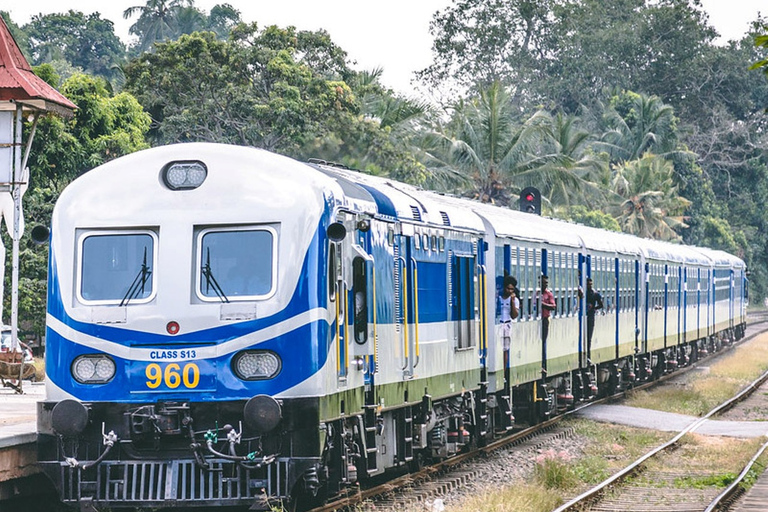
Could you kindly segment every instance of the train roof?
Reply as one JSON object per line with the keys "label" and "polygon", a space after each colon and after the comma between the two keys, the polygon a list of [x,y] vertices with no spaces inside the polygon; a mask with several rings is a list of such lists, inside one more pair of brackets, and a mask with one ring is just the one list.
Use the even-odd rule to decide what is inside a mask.
{"label": "train roof", "polygon": [[310,162],[315,168],[342,183],[346,184],[345,192],[354,187],[353,195],[363,195],[367,197],[374,212],[383,217],[404,221],[419,222],[441,227],[451,226],[456,228],[483,231],[483,221],[469,209],[466,201],[459,204],[442,200],[442,196],[396,181],[318,162]]}
{"label": "train roof", "polygon": [[322,172],[337,180],[348,197],[346,207],[362,206],[354,202],[364,200],[364,206],[359,210],[402,221],[423,223],[437,227],[450,227],[479,231],[492,230],[496,236],[515,240],[537,242],[553,246],[583,248],[613,254],[622,254],[634,257],[677,262],[689,265],[746,267],[742,260],[725,252],[650,239],[646,239],[623,233],[610,231],[557,219],[543,217],[469,199],[422,189],[386,178],[371,175],[321,162],[316,162],[312,165]]}
{"label": "train roof", "polygon": [[746,263],[740,258],[724,251],[700,247],[696,247],[695,250],[701,253],[710,259],[716,267],[722,267],[746,269]]}

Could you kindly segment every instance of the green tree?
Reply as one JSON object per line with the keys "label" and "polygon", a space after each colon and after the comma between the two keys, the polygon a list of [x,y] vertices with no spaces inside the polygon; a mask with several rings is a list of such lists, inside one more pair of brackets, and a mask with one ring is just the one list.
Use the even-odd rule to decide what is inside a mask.
{"label": "green tree", "polygon": [[548,47],[547,42],[552,30],[551,11],[557,0],[515,0],[509,1],[457,0],[444,10],[435,14],[430,26],[430,31],[435,37],[433,44],[434,63],[419,73],[419,77],[433,87],[443,86],[447,83],[462,84],[463,88],[476,86],[487,87],[496,81],[505,84],[528,83],[543,50]]}
{"label": "green tree", "polygon": [[294,28],[282,30],[272,26],[261,32],[252,25],[242,27],[228,42],[218,41],[212,32],[184,35],[177,41],[157,44],[156,52],[144,54],[126,68],[126,88],[133,92],[153,117],[157,128],[152,135],[156,142],[163,143],[186,141],[214,141],[256,146],[275,151],[294,152],[310,137],[323,131],[325,123],[336,114],[354,108],[354,98],[348,85],[343,80],[326,80],[300,59],[313,53],[311,48],[303,49],[297,44],[301,42]]}
{"label": "green tree", "polygon": [[0,14],[5,22],[10,32],[27,61],[32,61],[29,44],[29,35],[11,19],[9,13],[3,10],[0,10]]}
{"label": "green tree", "polygon": [[[759,34],[755,35],[754,39],[754,43],[756,47],[760,48],[764,48],[768,51],[768,33],[764,34]],[[751,66],[750,69],[755,70],[762,70],[768,77],[768,56],[758,61]],[[762,27],[763,31],[768,32],[768,24]]]}
{"label": "green tree", "polygon": [[602,211],[589,208],[583,205],[575,205],[570,207],[558,208],[554,211],[556,217],[572,221],[584,225],[612,231],[621,232],[621,227],[616,219],[611,215]]}
{"label": "green tree", "polygon": [[223,40],[227,39],[230,33],[235,26],[242,22],[241,13],[229,4],[220,4],[212,7],[208,19],[208,24],[207,29],[212,31],[216,34],[218,38]]}
{"label": "green tree", "polygon": [[365,172],[408,182],[416,185],[431,186],[436,184],[429,182],[430,175],[416,155],[421,151],[419,144],[423,119],[432,111],[428,103],[403,97],[386,88],[380,83],[381,69],[356,73],[349,81],[356,103],[355,108],[334,117],[328,125],[324,136],[312,138],[300,149],[299,158],[318,158],[341,163],[351,168],[359,169]]}
{"label": "green tree", "polygon": [[138,19],[129,29],[129,33],[138,37],[137,51],[142,52],[151,49],[153,44],[173,39],[178,35],[177,20],[178,13],[183,7],[194,7],[194,0],[148,0],[146,4],[128,7],[123,13],[123,18],[128,19],[138,14]]}
{"label": "green tree", "polygon": [[110,79],[114,78],[116,66],[122,62],[125,56],[125,47],[115,34],[113,22],[100,18],[99,12],[85,16],[82,12],[70,10],[65,14],[40,14],[33,16],[30,22],[24,26],[24,31],[28,34],[32,57],[31,64],[35,65],[60,60],[88,74],[101,76]]}
{"label": "green tree", "polygon": [[672,107],[663,103],[657,96],[650,96],[629,91],[623,91],[610,97],[609,106],[603,115],[602,124],[603,132],[599,141],[594,144],[597,149],[607,152],[610,156],[611,162],[618,163],[637,159],[647,152],[668,156],[678,148],[677,129],[677,121]]}
{"label": "green tree", "polygon": [[680,236],[676,230],[687,227],[683,214],[690,204],[688,200],[678,195],[674,177],[674,167],[672,163],[659,156],[647,154],[640,159],[626,162],[617,168],[612,179],[613,192],[623,198],[611,207],[614,214],[623,231],[634,235],[665,240],[679,240]]}
{"label": "green tree", "polygon": [[511,93],[497,82],[480,90],[478,95],[453,106],[451,122],[436,125],[430,147],[425,148],[429,158],[424,162],[432,172],[467,180],[471,185],[467,193],[485,202],[508,204],[512,202],[511,194],[527,186],[535,186],[554,204],[569,204],[574,198],[577,202],[589,197],[601,196],[598,186],[590,181],[607,169],[605,161],[587,151],[586,141],[589,134],[578,129],[575,119],[560,115],[554,118],[542,110],[525,119],[520,120]]}

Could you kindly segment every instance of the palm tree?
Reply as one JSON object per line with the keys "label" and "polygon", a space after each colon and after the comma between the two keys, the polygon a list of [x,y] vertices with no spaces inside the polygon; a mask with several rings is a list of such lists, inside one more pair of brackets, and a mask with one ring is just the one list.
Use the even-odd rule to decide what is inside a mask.
{"label": "palm tree", "polygon": [[612,163],[619,163],[638,159],[647,152],[652,152],[658,155],[666,156],[677,149],[676,122],[673,108],[663,103],[659,97],[625,91],[612,97],[610,106],[606,110],[602,121],[606,129],[599,141],[595,143],[595,148],[608,152]]}
{"label": "palm tree", "polygon": [[572,198],[591,193],[599,194],[598,187],[589,181],[597,174],[605,172],[605,163],[586,153],[586,136],[575,128],[575,120],[560,116],[554,119],[544,111],[540,111],[520,123],[509,92],[497,82],[479,92],[478,98],[454,104],[452,119],[446,125],[438,124],[432,132],[429,147],[424,149],[429,158],[423,160],[430,171],[457,178],[464,177],[464,192],[482,201],[510,205],[512,195],[528,185],[541,189],[543,196],[554,201],[568,201]]}
{"label": "palm tree", "polygon": [[138,51],[148,51],[155,42],[176,38],[177,32],[177,14],[182,7],[194,7],[194,0],[148,0],[146,4],[129,7],[123,13],[124,19],[128,19],[139,13],[138,19],[129,29],[129,33],[139,37]]}
{"label": "palm tree", "polygon": [[602,155],[595,154],[592,148],[591,133],[579,127],[579,121],[577,117],[559,113],[550,120],[547,129],[547,136],[541,152],[532,162],[538,165],[529,171],[518,174],[517,178],[522,181],[528,179],[530,174],[533,179],[532,183],[539,188],[552,205],[569,206],[573,204],[585,203],[592,206],[605,204],[605,187],[610,179],[608,160]]}
{"label": "palm tree", "polygon": [[176,32],[172,35],[172,39],[175,39],[184,34],[190,34],[194,32],[208,29],[208,19],[203,12],[193,7],[180,7],[176,12],[174,27]]}
{"label": "palm tree", "polygon": [[683,213],[691,202],[678,195],[678,189],[673,180],[674,168],[672,163],[657,155],[647,154],[640,159],[627,162],[616,169],[612,182],[613,192],[622,199],[613,205],[612,210],[623,231],[634,235],[665,240],[680,240],[680,235],[674,230],[687,227]]}

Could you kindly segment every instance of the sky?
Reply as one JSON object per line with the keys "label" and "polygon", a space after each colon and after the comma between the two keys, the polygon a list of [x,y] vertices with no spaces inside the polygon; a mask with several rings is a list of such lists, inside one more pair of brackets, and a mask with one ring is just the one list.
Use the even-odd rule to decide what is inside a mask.
{"label": "sky", "polygon": [[[432,37],[429,32],[429,24],[435,12],[451,5],[451,0],[277,0],[195,0],[195,6],[207,12],[216,4],[229,3],[241,12],[242,19],[247,22],[256,21],[261,27],[274,24],[281,26],[291,25],[303,30],[326,29],[336,44],[346,51],[356,70],[383,69],[382,83],[405,95],[414,95],[414,72],[426,68],[431,62]],[[0,0],[0,10],[8,11],[13,21],[20,25],[27,23],[33,15],[42,13],[65,12],[71,8],[85,13],[100,12],[102,17],[113,22],[118,36],[125,42],[131,41],[127,30],[136,19],[126,20],[121,15],[128,6],[145,5],[146,0]],[[760,12],[768,16],[768,4],[763,0],[700,0],[710,18],[710,22],[721,35],[721,41],[740,39]]]}

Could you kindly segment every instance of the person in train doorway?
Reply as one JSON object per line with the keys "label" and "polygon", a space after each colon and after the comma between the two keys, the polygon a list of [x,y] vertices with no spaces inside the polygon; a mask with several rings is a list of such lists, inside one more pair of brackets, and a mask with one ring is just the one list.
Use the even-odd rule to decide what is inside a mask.
{"label": "person in train doorway", "polygon": [[591,278],[587,278],[586,283],[587,289],[586,296],[587,318],[587,357],[591,362],[591,346],[594,328],[596,311],[604,308],[602,296],[598,292],[593,289],[593,282]]}
{"label": "person in train doorway", "polygon": [[545,347],[548,336],[550,315],[556,310],[556,303],[552,292],[548,288],[548,275],[541,275],[541,294],[540,298],[541,302],[542,334],[542,342]]}
{"label": "person in train doorway", "polygon": [[510,362],[509,355],[511,340],[512,322],[519,316],[520,303],[516,286],[516,278],[505,274],[503,281],[503,286],[501,292],[498,298],[498,312],[501,329],[504,363],[504,372],[506,381],[509,382],[509,370]]}

